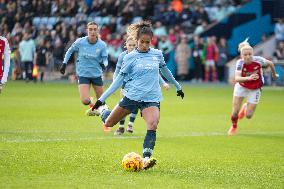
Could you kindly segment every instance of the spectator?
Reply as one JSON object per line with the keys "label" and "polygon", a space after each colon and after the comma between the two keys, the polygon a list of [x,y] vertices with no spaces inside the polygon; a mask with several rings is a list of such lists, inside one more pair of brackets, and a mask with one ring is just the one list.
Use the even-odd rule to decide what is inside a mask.
{"label": "spectator", "polygon": [[163,24],[159,21],[158,20],[155,24],[154,28],[154,32],[153,30],[155,36],[159,37],[164,36],[168,35],[167,34],[166,27],[162,25]]}
{"label": "spectator", "polygon": [[[45,41],[44,40],[40,40],[39,42],[39,46],[37,47],[34,60],[35,60],[34,65],[37,65],[38,67],[38,71],[41,72],[40,75],[40,81],[43,82],[44,76],[45,71],[46,73],[46,66],[47,66],[49,62],[48,61],[48,56],[47,49],[45,45]],[[35,82],[37,81],[37,77],[38,76],[34,77]]]}
{"label": "spectator", "polygon": [[[54,66],[55,70],[57,70],[58,71],[60,66],[63,61],[64,53],[64,48],[62,43],[60,39],[59,38],[55,41],[55,45],[53,51]],[[66,51],[69,48],[65,48]],[[76,40],[72,39],[74,43],[74,41]],[[70,44],[68,44],[69,46],[70,48]]]}
{"label": "spectator", "polygon": [[212,79],[215,83],[217,80],[216,63],[218,59],[218,49],[215,43],[214,42],[214,37],[208,37],[207,40],[207,44],[205,48],[205,82],[208,82],[210,78],[210,71],[212,71]]}
{"label": "spectator", "polygon": [[25,72],[23,74],[23,78],[27,80],[25,81],[29,81],[33,80],[32,73],[33,66],[34,54],[36,49],[35,44],[33,39],[31,39],[31,34],[27,33],[24,33],[23,40],[20,42],[19,49],[21,60],[21,61],[25,68]]}
{"label": "spectator", "polygon": [[206,30],[208,25],[207,21],[202,21],[202,24],[197,26],[195,30],[194,29],[194,34],[197,35],[199,35]]}
{"label": "spectator", "polygon": [[218,80],[221,82],[224,82],[225,74],[225,64],[227,63],[228,59],[228,52],[226,39],[222,37],[219,42],[218,47],[218,54],[219,52],[218,58],[219,56],[217,63]]}
{"label": "spectator", "polygon": [[279,60],[284,60],[284,41],[281,41],[278,46],[275,53],[274,54],[278,61]]}
{"label": "spectator", "polygon": [[204,46],[202,38],[199,38],[196,34],[193,39],[194,39],[192,50],[192,53],[195,70],[193,71],[195,72],[193,82],[197,82],[201,83],[202,82],[203,74],[203,65],[202,61],[203,51]]}
{"label": "spectator", "polygon": [[274,30],[277,43],[277,44],[282,41],[284,41],[284,23],[283,19],[279,19],[278,23],[275,24],[275,28]]}
{"label": "spectator", "polygon": [[173,46],[175,46],[178,38],[177,34],[175,32],[174,28],[170,28],[169,31],[169,35],[168,36],[169,40]]}
{"label": "spectator", "polygon": [[162,50],[165,62],[167,63],[169,59],[170,53],[173,49],[173,47],[168,39],[168,37],[166,36],[162,36],[160,41],[158,43],[158,49]]}
{"label": "spectator", "polygon": [[177,72],[178,80],[185,80],[188,78],[189,68],[189,64],[188,60],[191,55],[191,52],[189,46],[188,46],[186,36],[182,37],[180,42],[177,46],[175,56],[175,60],[177,64]]}

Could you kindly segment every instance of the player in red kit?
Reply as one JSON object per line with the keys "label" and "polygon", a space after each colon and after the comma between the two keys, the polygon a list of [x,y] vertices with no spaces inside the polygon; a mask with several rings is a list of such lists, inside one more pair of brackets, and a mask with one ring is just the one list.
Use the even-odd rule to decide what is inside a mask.
{"label": "player in red kit", "polygon": [[[262,70],[262,67],[270,67],[272,72],[272,76],[275,80],[277,77],[277,73],[276,75],[274,64],[270,61],[262,57],[258,56],[253,56],[253,49],[248,42],[248,38],[240,44],[238,50],[240,53],[241,58],[236,62],[235,79],[236,83],[234,88],[233,103],[233,108],[231,117],[232,125],[228,132],[228,135],[234,135],[237,131],[237,127],[238,119],[242,119],[245,115],[249,120],[253,115],[255,110],[260,99],[261,93],[261,88],[264,82]],[[241,107],[243,100],[246,96],[247,102],[243,104],[242,109]]]}
{"label": "player in red kit", "polygon": [[0,37],[0,93],[2,92],[3,86],[7,81],[8,74],[10,65],[10,50],[8,41],[5,37],[1,36]]}

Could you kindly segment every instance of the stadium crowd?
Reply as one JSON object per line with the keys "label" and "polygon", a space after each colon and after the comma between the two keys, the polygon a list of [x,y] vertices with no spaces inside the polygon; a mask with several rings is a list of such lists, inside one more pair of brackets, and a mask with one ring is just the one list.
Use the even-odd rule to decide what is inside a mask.
{"label": "stadium crowd", "polygon": [[[174,59],[177,65],[177,78],[180,80],[186,80],[191,79],[196,82],[220,81],[224,81],[224,66],[228,59],[228,55],[227,51],[225,38],[217,39],[213,35],[205,39],[197,37],[212,24],[217,22],[229,14],[233,13],[237,8],[250,0],[206,0],[202,1],[196,0],[189,0],[185,1],[177,0],[168,1],[164,0],[81,0],[77,1],[69,0],[0,0],[0,34],[8,38],[12,51],[12,55],[13,79],[21,79],[32,80],[32,70],[33,64],[37,64],[41,68],[41,72],[57,73],[66,51],[74,41],[78,38],[86,35],[86,24],[90,21],[94,21],[101,26],[100,37],[108,44],[109,60],[109,65],[107,69],[110,73],[114,70],[118,56],[124,49],[124,43],[126,36],[125,30],[130,23],[142,19],[151,20],[153,24],[154,34],[152,45],[163,51],[166,62],[170,59],[170,54],[177,49]],[[69,65],[68,74],[74,75],[74,56]],[[193,40],[192,46],[188,45],[188,40]],[[193,64],[189,64],[189,58],[193,58]],[[212,77],[209,76],[211,70],[212,72]],[[211,64],[212,61],[217,64]]]}

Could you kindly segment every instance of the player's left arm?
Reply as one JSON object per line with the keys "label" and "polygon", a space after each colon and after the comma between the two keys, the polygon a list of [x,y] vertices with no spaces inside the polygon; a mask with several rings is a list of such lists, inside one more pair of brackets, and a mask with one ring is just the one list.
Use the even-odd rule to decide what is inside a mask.
{"label": "player's left arm", "polygon": [[94,106],[93,105],[92,110],[97,109],[103,104],[108,97],[112,94],[123,84],[124,76],[120,74],[116,77],[116,78],[112,83],[110,86],[102,95],[96,102]]}
{"label": "player's left arm", "polygon": [[276,74],[274,63],[271,61],[266,59],[265,62],[267,66],[268,64],[268,67],[270,67],[272,74],[273,79],[277,79],[278,78],[278,74]]}
{"label": "player's left arm", "polygon": [[104,43],[104,45],[101,52],[102,62],[103,66],[106,68],[108,65],[108,54],[106,45]]}
{"label": "player's left arm", "polygon": [[168,69],[164,60],[164,58],[161,51],[160,52],[160,58],[159,67],[162,74],[169,82],[175,85],[177,92],[177,96],[180,96],[183,100],[184,96],[184,93],[183,93],[181,85],[176,81],[169,69]]}

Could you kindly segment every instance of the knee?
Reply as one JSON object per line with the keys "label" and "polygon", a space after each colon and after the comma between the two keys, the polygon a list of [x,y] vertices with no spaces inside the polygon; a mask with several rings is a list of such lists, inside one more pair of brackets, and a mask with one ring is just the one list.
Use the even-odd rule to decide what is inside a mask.
{"label": "knee", "polygon": [[156,130],[158,125],[158,121],[154,120],[155,121],[150,121],[148,124],[148,130]]}

